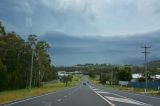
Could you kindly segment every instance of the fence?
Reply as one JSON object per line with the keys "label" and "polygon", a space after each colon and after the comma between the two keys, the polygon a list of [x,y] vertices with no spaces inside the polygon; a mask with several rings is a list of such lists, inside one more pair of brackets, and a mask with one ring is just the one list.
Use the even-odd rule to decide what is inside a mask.
{"label": "fence", "polygon": [[[148,88],[151,89],[160,89],[160,81],[148,80]],[[137,82],[131,82],[130,85],[131,87],[138,88],[145,88],[145,82],[141,82],[135,81]]]}

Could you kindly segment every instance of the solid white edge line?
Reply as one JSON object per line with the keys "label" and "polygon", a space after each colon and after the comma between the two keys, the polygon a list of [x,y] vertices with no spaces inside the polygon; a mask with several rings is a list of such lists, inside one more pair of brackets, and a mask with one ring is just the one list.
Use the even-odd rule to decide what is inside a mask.
{"label": "solid white edge line", "polygon": [[117,106],[115,105],[111,102],[105,98],[101,95],[94,91],[95,93],[108,103],[112,106]]}
{"label": "solid white edge line", "polygon": [[59,102],[60,102],[63,100],[61,99],[56,100]]}
{"label": "solid white edge line", "polygon": [[26,99],[17,101],[10,103],[6,104],[2,104],[0,105],[8,106],[19,103],[23,102],[34,99],[39,98],[43,96],[45,96],[51,94],[57,93],[63,91],[64,90],[68,90],[76,88],[77,86],[76,87],[68,88],[58,91],[54,92],[47,93],[39,96],[30,97]]}
{"label": "solid white edge line", "polygon": [[[128,94],[138,95],[144,97],[156,99],[160,99],[160,98],[157,97],[149,96],[141,94],[128,92],[119,90],[114,89],[114,91],[115,91]],[[111,90],[110,88],[109,90]],[[104,87],[103,86],[103,88],[104,88]]]}
{"label": "solid white edge line", "polygon": [[101,95],[92,89],[92,85],[91,87],[88,83],[89,88],[95,93],[108,103],[112,106],[117,106],[111,102]]}
{"label": "solid white edge line", "polygon": [[152,105],[139,101],[138,101],[134,99],[129,98],[124,96],[122,96],[118,94],[112,93],[112,94],[120,97],[123,98],[136,102],[146,106],[152,106]]}
{"label": "solid white edge line", "polygon": [[[118,95],[120,94],[110,93],[112,94],[120,97],[125,98],[132,101],[139,103],[145,106],[152,106],[152,105],[142,102],[129,98],[128,98],[124,96]],[[90,85],[89,84],[89,86],[90,86]]]}

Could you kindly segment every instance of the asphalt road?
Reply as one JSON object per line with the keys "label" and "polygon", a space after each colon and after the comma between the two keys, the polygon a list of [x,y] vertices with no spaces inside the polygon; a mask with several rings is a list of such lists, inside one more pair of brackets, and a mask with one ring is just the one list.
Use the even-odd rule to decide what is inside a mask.
{"label": "asphalt road", "polygon": [[[82,84],[76,87],[55,92],[43,95],[36,97],[30,98],[25,100],[14,102],[10,104],[6,104],[5,106],[160,106],[160,98],[153,97],[142,95],[130,93],[123,92],[121,91],[113,90],[101,87],[100,87],[90,84],[83,85],[83,82]],[[86,80],[85,82],[87,82]]]}

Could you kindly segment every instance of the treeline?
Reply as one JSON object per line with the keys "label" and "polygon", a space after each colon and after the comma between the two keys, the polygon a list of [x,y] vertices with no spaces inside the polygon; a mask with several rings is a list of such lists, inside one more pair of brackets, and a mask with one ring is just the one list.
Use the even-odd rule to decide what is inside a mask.
{"label": "treeline", "polygon": [[[143,65],[141,66],[129,64],[124,65],[108,64],[79,64],[72,66],[68,66],[64,67],[64,66],[55,67],[56,71],[68,71],[68,72],[72,71],[70,72],[75,71],[80,71],[84,74],[88,74],[92,69],[96,74],[100,74],[100,72],[104,72],[105,73],[113,71],[115,67],[121,68],[123,67],[127,67],[125,66],[131,67],[132,71],[132,73],[140,73],[144,74],[144,67]],[[151,68],[150,63],[148,63],[148,74],[151,76],[159,73],[160,71],[159,72],[158,67],[152,67]]]}
{"label": "treeline", "polygon": [[[38,40],[36,35],[29,35],[27,40],[22,39],[21,37],[14,32],[6,32],[4,27],[0,22],[0,91],[10,89],[14,89],[25,88],[29,86],[30,79],[32,81],[31,85],[35,87],[36,86],[40,87],[42,83],[40,82],[45,81],[52,80],[57,78],[57,74],[55,70],[54,71],[54,66],[52,65],[50,56],[48,52],[50,51],[48,51],[50,47],[48,43],[49,42]],[[31,65],[33,59],[33,70],[31,74]]]}
{"label": "treeline", "polygon": [[108,84],[115,85],[116,85],[120,82],[118,81],[131,81],[132,77],[132,73],[133,69],[129,66],[125,66],[121,67],[116,67],[111,70],[113,71],[107,72],[102,72],[99,74],[100,78],[99,76],[99,81],[104,84],[105,84],[107,80],[108,82]]}
{"label": "treeline", "polygon": [[[102,83],[106,83],[107,80],[109,84],[118,84],[119,81],[130,81],[132,78],[132,74],[135,73],[142,73],[142,75],[143,77],[137,80],[139,80],[144,81],[145,71],[144,73],[144,68],[143,66],[129,65],[122,65],[106,64],[80,64],[76,65],[67,67],[56,67],[55,69],[58,71],[81,71],[83,74],[88,75],[92,78],[96,78],[94,77],[99,76],[99,81]],[[155,75],[156,73],[157,75],[157,70],[155,68],[149,67],[148,68],[148,79],[151,79],[151,76]]]}
{"label": "treeline", "polygon": [[56,71],[65,71],[69,72],[76,71],[80,71],[84,74],[89,74],[87,73],[91,70],[93,70],[97,73],[100,71],[110,71],[108,70],[113,69],[111,68],[116,66],[118,65],[106,64],[79,64],[72,66],[68,66],[64,67],[64,66],[55,67]]}
{"label": "treeline", "polygon": [[100,72],[107,72],[105,73],[110,72],[116,67],[123,67],[128,66],[132,68],[132,73],[142,73],[144,69],[143,66],[128,65],[122,65],[108,64],[78,64],[73,66],[68,66],[64,67],[64,66],[55,67],[56,71],[66,71],[70,72],[75,71],[80,71],[84,74],[88,74],[90,71],[94,71],[96,74],[100,74]]}
{"label": "treeline", "polygon": [[107,80],[109,83],[110,84],[118,84],[119,81],[130,81],[132,78],[132,73],[134,72],[138,72],[139,70],[139,74],[141,71],[142,73],[143,67],[138,66],[126,65],[122,65],[106,64],[78,64],[78,65],[67,67],[56,67],[56,70],[59,71],[80,71],[84,74],[89,76],[91,78],[96,78],[96,76],[99,76],[99,81],[102,83],[106,83]]}

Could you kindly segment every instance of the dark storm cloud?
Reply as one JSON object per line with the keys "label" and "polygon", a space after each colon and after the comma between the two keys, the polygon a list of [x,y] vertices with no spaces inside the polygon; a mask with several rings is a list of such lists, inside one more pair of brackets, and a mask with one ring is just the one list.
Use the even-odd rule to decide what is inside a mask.
{"label": "dark storm cloud", "polygon": [[41,39],[45,39],[50,42],[50,44],[54,46],[51,48],[51,52],[54,59],[56,65],[71,65],[81,63],[103,63],[124,64],[142,64],[144,59],[144,55],[141,52],[144,50],[140,47],[146,44],[151,46],[153,47],[149,50],[152,52],[149,56],[149,61],[159,59],[160,57],[160,50],[157,48],[160,48],[160,31],[155,31],[155,32],[132,36],[130,37],[97,37],[93,38],[85,37],[76,37],[68,36],[68,35],[56,32],[57,33],[49,33],[42,37]]}
{"label": "dark storm cloud", "polygon": [[[159,51],[160,33],[157,29],[160,29],[160,17],[159,13],[160,1],[158,0],[96,0],[30,0],[1,0],[0,5],[0,19],[6,27],[7,31],[15,31],[19,35],[25,38],[28,34],[32,33],[40,36],[41,40],[45,39],[50,42],[52,48],[50,50],[52,55],[53,61],[56,65],[70,65],[80,63],[116,63],[120,64],[131,63],[136,64],[143,63],[143,55],[141,52],[144,50],[140,47],[146,44],[148,44],[152,46],[151,50],[152,52],[149,56],[148,60],[159,59],[160,55]],[[145,34],[135,34],[137,33],[143,33]],[[55,32],[53,33],[47,33],[49,32]],[[152,32],[150,33],[145,33],[146,32]]]}
{"label": "dark storm cloud", "polygon": [[159,13],[158,15],[160,0],[130,0],[126,1],[122,0],[68,0],[37,0],[39,1],[33,0],[1,0],[0,5],[0,19],[7,27],[8,31],[14,31],[21,35],[27,35],[31,33],[36,33],[34,34],[42,35],[48,32],[58,31],[59,32],[63,32],[70,35],[80,36],[84,35],[92,37],[97,35],[106,36],[119,35],[124,34],[143,33],[147,31],[152,31],[160,28]]}

